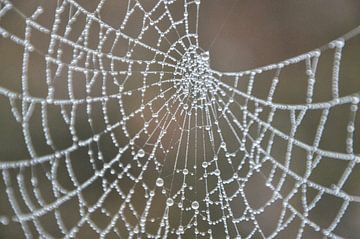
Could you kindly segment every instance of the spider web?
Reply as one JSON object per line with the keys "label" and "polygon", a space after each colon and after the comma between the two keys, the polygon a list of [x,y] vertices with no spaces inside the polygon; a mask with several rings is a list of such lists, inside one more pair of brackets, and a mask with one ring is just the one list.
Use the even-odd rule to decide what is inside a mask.
{"label": "spider web", "polygon": [[[357,147],[359,94],[342,95],[340,91],[340,65],[346,42],[360,33],[358,28],[320,48],[275,64],[239,72],[221,72],[210,67],[211,55],[199,45],[198,28],[200,0],[178,1],[165,0],[157,2],[130,0],[121,7],[127,11],[111,25],[103,9],[109,1],[101,0],[89,8],[74,0],[66,0],[41,5],[27,14],[10,1],[1,0],[0,16],[1,44],[14,44],[20,49],[21,71],[20,80],[10,79],[20,84],[19,91],[0,85],[1,102],[7,102],[0,112],[19,127],[27,153],[21,158],[2,158],[0,162],[3,206],[1,224],[21,228],[25,237],[58,238],[90,237],[111,238],[169,238],[173,237],[200,238],[274,238],[290,234],[292,238],[302,238],[307,236],[338,238],[342,236],[340,229],[351,208],[359,208],[360,197],[356,192],[360,158]],[[282,82],[291,81],[285,71],[294,66],[298,68],[304,83],[297,91],[304,95],[300,103],[282,103],[276,100],[276,95]],[[318,63],[324,54],[331,54],[330,81],[326,83],[332,93],[324,100],[317,100]],[[340,138],[343,143],[331,150],[322,144],[329,138],[328,131],[334,130],[333,120],[342,125]],[[23,31],[11,28],[4,19],[14,15],[23,23]],[[309,122],[313,125],[306,138],[302,132]],[[323,207],[324,219],[319,218],[316,210]],[[37,71],[34,80],[29,71]],[[328,180],[321,180],[326,173]],[[336,167],[332,172],[329,165]],[[261,96],[257,91],[266,92]]]}

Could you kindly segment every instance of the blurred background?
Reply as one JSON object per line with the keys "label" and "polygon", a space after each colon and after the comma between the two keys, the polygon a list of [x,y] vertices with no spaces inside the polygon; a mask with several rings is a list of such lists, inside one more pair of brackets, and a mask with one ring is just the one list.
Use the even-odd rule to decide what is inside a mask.
{"label": "blurred background", "polygon": [[[203,0],[200,5],[199,16],[199,46],[210,53],[210,67],[218,71],[238,72],[278,62],[320,47],[334,40],[358,26],[360,22],[360,0],[269,1],[261,0]],[[104,136],[99,143],[73,152],[59,160],[57,179],[69,192],[76,188],[68,174],[66,160],[71,162],[74,174],[80,183],[94,175],[94,165],[99,169],[118,153],[118,148],[128,144],[128,136],[119,129],[113,131],[118,145],[114,145],[111,136]],[[44,136],[41,106],[36,106],[29,125],[29,134],[37,156],[47,155],[69,147],[74,143],[73,133],[62,117],[60,106],[47,106],[48,125],[55,148],[48,145]],[[147,90],[146,96],[138,93],[123,98],[124,107],[108,103],[107,113],[109,122],[105,122],[101,105],[94,106],[91,115],[94,124],[89,128],[87,108],[79,106],[76,111],[75,134],[80,140],[88,138],[105,129],[107,125],[119,121],[126,115],[139,107],[143,98],[150,99],[165,89],[160,87]],[[145,138],[151,134],[144,134],[137,139],[134,146],[124,152],[121,166],[114,168],[115,173],[107,174],[83,192],[83,198],[89,205],[79,205],[79,198],[74,198],[58,208],[68,227],[72,228],[81,217],[81,213],[104,193],[104,186],[114,181],[115,175],[124,174],[124,165],[139,165],[133,161],[134,154],[147,140],[156,142],[156,138]],[[0,161],[17,161],[32,158],[24,138],[24,131],[11,112],[12,108],[7,97],[0,95]],[[45,11],[35,20],[48,29],[52,28],[56,9],[63,1],[11,0],[17,10],[12,9],[0,18],[0,27],[23,39],[25,26],[24,16],[30,17],[39,5]],[[27,79],[30,95],[41,98],[47,98],[46,68],[56,71],[55,64],[46,65],[44,54],[48,53],[50,37],[34,29],[29,40],[37,50],[30,55],[27,73]],[[30,212],[21,195],[18,174],[24,175],[24,186],[31,195],[30,200],[35,208],[41,208],[41,204],[31,192],[34,187],[29,180],[36,174],[38,189],[46,204],[54,201],[53,186],[46,176],[52,164],[39,167],[7,170],[20,209],[25,212]],[[22,75],[23,47],[2,36],[0,40],[0,86],[11,91],[22,93],[21,79]],[[305,104],[307,80],[304,62],[283,69],[273,102],[287,104]],[[347,41],[342,55],[339,88],[340,97],[360,92],[360,36]],[[331,109],[320,145],[320,149],[345,153],[347,132],[351,103]],[[327,50],[321,54],[317,71],[313,102],[331,101],[331,79],[334,50]],[[0,224],[0,238],[25,238],[19,223],[10,220],[14,213],[8,199],[8,190],[3,175],[0,180],[0,214],[5,225]],[[348,166],[348,162],[330,159],[323,159],[309,179],[330,189],[337,183]],[[272,164],[268,162],[263,165],[263,174],[252,175],[245,188],[248,200],[254,208],[260,207],[273,196],[263,179],[269,176]],[[178,122],[182,122],[183,116],[174,113],[176,120],[170,124],[171,135],[164,137],[164,149],[155,152],[158,162],[164,165],[163,175],[171,176],[176,152],[172,138],[182,138]],[[323,228],[327,228],[335,218],[345,200],[325,195],[308,218]],[[360,238],[360,205],[356,202],[351,202],[334,233],[345,238]],[[102,20],[116,29],[120,27],[129,6],[126,0],[107,0],[99,15]],[[322,114],[320,110],[307,114],[297,132],[296,139],[311,145]],[[101,228],[109,223],[109,215],[113,216],[124,199],[115,193],[109,195],[104,204],[105,211],[95,212],[91,218]],[[282,204],[278,202],[256,218],[265,235],[269,236],[273,232],[281,212]],[[85,91],[85,75],[74,72],[71,82],[75,98],[81,98],[101,96],[101,80],[95,83],[90,94]],[[47,213],[36,222],[29,223],[29,230],[38,238],[39,224],[51,235],[56,238],[62,237],[53,213]],[[152,116],[155,110],[163,106],[165,101],[160,101],[145,110],[143,115],[124,121],[130,135],[135,135]],[[360,167],[356,164],[342,189],[346,193],[360,197]],[[54,98],[69,99],[69,76],[65,69],[56,78]],[[306,165],[306,152],[295,146],[291,159],[291,170],[303,176]],[[273,76],[271,72],[258,76],[252,93],[257,97],[264,99]],[[166,196],[160,193],[154,197],[159,203],[151,208],[155,222],[147,230],[156,230],[163,212]],[[123,31],[134,37],[142,25],[143,15],[135,10]],[[272,125],[289,136],[290,123],[289,112],[277,112]],[[203,199],[204,190],[196,175],[191,175],[188,184],[199,188],[186,193],[188,201]],[[285,163],[287,141],[275,139],[271,154],[278,162]],[[276,238],[295,238],[302,220],[295,220]],[[142,211],[147,193],[141,188],[136,188],[133,198],[135,210]],[[353,153],[359,155],[360,150],[360,114],[356,113]],[[85,17],[80,15],[67,39],[76,41],[84,27]],[[55,51],[61,49],[63,54],[61,61],[71,63],[73,46],[55,43]],[[141,75],[133,74],[126,79],[125,91],[143,86]],[[181,19],[184,11],[183,1],[170,2],[170,11],[175,19]],[[156,165],[149,165],[144,178],[145,184],[154,185],[158,169]],[[116,226],[118,231],[109,233],[108,238],[127,238],[129,234],[123,222],[119,221]],[[89,34],[89,48],[96,50],[100,28],[95,23]],[[75,238],[97,238],[98,236],[89,225],[84,225]],[[200,150],[196,153],[199,157],[210,154],[210,146],[197,145],[192,133],[187,145],[196,145]],[[230,152],[240,146],[235,142],[233,133],[224,130],[224,137]],[[132,52],[131,59],[150,59],[155,56],[145,49]],[[113,55],[124,56],[131,46],[127,41],[119,42]],[[99,1],[78,0],[79,5],[90,12],[95,10]],[[294,187],[296,181],[286,176],[286,182],[280,192],[286,196]],[[125,176],[119,182],[119,187],[127,193],[135,182]],[[303,238],[324,238],[323,234],[306,227]],[[127,207],[122,214],[131,225],[137,224],[138,219],[131,216],[131,210]],[[116,83],[107,83],[106,95],[119,93]],[[243,236],[249,234],[254,225],[241,224],[238,229]],[[224,238],[224,228],[220,225],[213,228],[214,238]],[[64,35],[68,15],[61,17],[59,34]],[[170,212],[172,225],[176,228],[179,209]],[[249,78],[240,79],[238,88],[245,92]],[[146,9],[151,9],[157,1],[138,1]],[[139,161],[140,167],[133,166],[133,175],[138,175],[146,161]],[[289,202],[301,211],[301,201],[300,196]],[[229,177],[234,173],[223,164],[222,177]],[[175,188],[180,189],[183,182],[180,176],[174,176]],[[155,43],[158,37],[150,34],[144,41],[150,44]],[[149,131],[159,135],[156,127],[159,123],[154,121],[149,127]],[[230,207],[242,211],[243,203],[240,199]],[[243,116],[238,106],[232,106],[231,109],[238,118]],[[115,65],[116,70],[128,71],[128,64]],[[232,159],[235,164],[245,157],[238,152]],[[180,159],[185,158],[185,146],[180,143]],[[150,142],[145,148],[147,160],[153,146]],[[100,62],[93,62],[87,67],[100,69]],[[112,45],[106,41],[102,52],[108,52]],[[159,81],[156,75],[148,78],[148,84]],[[89,150],[95,155],[95,163],[90,162]],[[265,110],[259,118],[266,120],[269,112]],[[21,111],[21,100],[14,100],[14,104]],[[282,174],[280,170],[274,176],[274,181],[279,180]],[[188,231],[183,238],[192,238],[193,231]],[[105,69],[110,70],[110,63],[104,59]],[[309,190],[309,198],[313,198],[317,192]],[[189,157],[190,165],[197,165],[196,161]],[[263,238],[262,234],[256,233],[252,238]],[[154,65],[153,70],[161,70],[161,65]],[[214,218],[221,217],[220,212],[214,212]],[[205,231],[210,225],[198,225]],[[230,191],[236,191],[238,186],[230,186]],[[135,65],[133,71],[145,69]],[[227,157],[224,152],[219,155],[219,159]],[[244,169],[243,175],[247,175],[251,169]],[[65,111],[70,114],[71,108],[65,106]],[[230,235],[234,237],[235,229],[231,228]],[[84,59],[76,64],[85,66]],[[219,124],[226,124],[223,117]],[[172,90],[164,98],[171,97]],[[210,184],[217,180],[209,178]],[[116,38],[109,33],[109,39]],[[119,82],[125,80],[119,75]],[[162,44],[159,49],[167,49]],[[215,142],[219,144],[221,140],[217,138]],[[165,193],[171,195],[175,190]],[[130,6],[136,2],[130,0]],[[174,112],[175,106],[169,110]]]}

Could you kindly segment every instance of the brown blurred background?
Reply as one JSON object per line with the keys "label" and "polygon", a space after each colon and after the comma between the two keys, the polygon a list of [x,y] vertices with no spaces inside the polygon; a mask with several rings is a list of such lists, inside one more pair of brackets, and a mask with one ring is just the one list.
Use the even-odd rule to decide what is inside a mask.
{"label": "brown blurred background", "polygon": [[[356,0],[315,0],[291,1],[239,0],[235,1],[203,0],[200,6],[199,25],[199,41],[202,48],[209,51],[211,68],[221,71],[241,71],[277,62],[310,51],[335,39],[358,26],[360,22],[360,1]],[[0,161],[14,161],[29,158],[20,124],[15,122],[7,98],[0,95]],[[21,74],[22,48],[7,39],[0,38],[0,86],[21,93]],[[360,91],[360,37],[356,37],[348,41],[343,51],[340,75],[340,96],[349,95]],[[284,70],[274,100],[280,103],[294,103],[305,104],[306,80],[304,64]],[[348,121],[349,105],[332,110],[320,147],[325,150],[345,152],[346,125]],[[321,55],[317,75],[317,85],[314,96],[314,102],[327,101],[331,99],[331,70],[333,58],[333,50],[328,50]],[[35,96],[44,98],[47,94],[45,80],[45,64],[42,56],[34,54],[30,59],[30,65],[28,75],[30,92]],[[360,210],[359,203],[351,203],[339,225],[334,232],[346,238],[360,238]],[[337,182],[347,165],[346,163],[329,160],[319,166],[312,180],[318,183],[329,187]],[[57,1],[19,1],[10,1],[28,17],[40,4],[45,10],[38,20],[48,28],[51,27]],[[58,109],[50,109],[48,114],[52,136],[58,149],[67,148],[72,142],[66,127],[61,121]],[[335,198],[325,198],[317,211],[309,217],[326,228],[331,222],[341,206],[342,201]],[[118,27],[126,11],[127,2],[120,0],[109,0],[103,10],[101,18],[111,26]],[[40,109],[35,109],[34,120],[30,127],[34,146],[38,151],[38,155],[44,155],[53,152],[45,144],[41,123]],[[253,177],[246,190],[250,201],[260,205],[271,193],[265,188],[261,179]],[[86,150],[80,150],[71,155],[74,165],[76,175],[83,179],[89,178],[93,173],[88,161]],[[304,142],[311,142],[317,127],[321,111],[307,117],[296,136]],[[0,26],[19,36],[24,34],[24,22],[15,11],[10,11],[0,21]],[[265,232],[271,232],[282,205],[278,204],[258,219]],[[360,196],[360,165],[356,165],[344,188],[347,193]],[[0,238],[23,238],[23,233],[18,224],[10,222],[8,226],[0,225]],[[83,108],[78,113],[77,123],[79,139],[92,136],[91,130],[81,121],[86,121],[87,117]],[[73,216],[74,206],[78,203],[75,199],[61,209],[70,225],[77,222],[79,215],[76,207],[76,216]],[[13,215],[1,180],[0,193],[0,215]],[[288,134],[289,115],[278,113],[272,125]],[[32,33],[32,42],[42,52],[46,52],[49,39],[38,33]],[[260,98],[268,89],[269,75],[262,77],[254,89],[254,94]],[[273,157],[282,161],[287,148],[280,140],[274,144]],[[52,217],[45,217],[40,220],[41,224],[55,236],[59,235]],[[110,146],[112,139],[104,139],[101,150],[104,154],[104,158],[113,156],[116,149]],[[95,107],[93,112],[96,123],[95,132],[105,128],[100,108]],[[354,140],[354,153],[360,154],[360,133],[359,118],[357,118]],[[294,171],[303,167],[304,152],[293,152]],[[67,97],[66,84],[67,74],[59,76],[59,98]],[[295,238],[300,221],[288,229],[278,238]],[[84,84],[79,83],[82,76],[74,75],[74,87],[80,96],[84,96]],[[95,188],[100,183],[93,186],[87,194],[90,202],[98,198],[102,191]],[[126,125],[134,133],[142,123],[140,116]],[[115,123],[121,115],[117,107],[110,106],[108,111]],[[89,10],[94,9],[98,2],[81,0],[80,4]],[[84,238],[96,238],[90,229],[85,229],[77,236]],[[322,234],[306,231],[303,238],[322,238]],[[111,204],[120,199],[113,196],[107,202],[114,211],[117,206]],[[50,191],[52,187],[48,182],[39,187],[45,192]],[[125,31],[135,30],[138,23],[135,19]],[[175,7],[174,15],[181,15],[183,9]],[[64,46],[63,50],[65,57],[72,52]],[[11,173],[15,186],[17,170]],[[284,186],[285,190],[292,188],[294,183],[289,181],[289,185]],[[122,187],[128,188],[131,183],[124,180]],[[126,138],[119,137],[120,144],[126,144]],[[125,161],[131,159],[130,152],[126,152]],[[101,224],[102,216],[92,218]],[[140,202],[143,193],[139,192],[136,196]],[[269,166],[264,166],[265,176],[269,171]],[[129,109],[138,107],[135,99],[134,106],[128,105]],[[219,239],[223,237],[222,232],[216,232]],[[98,29],[89,35],[97,36]],[[247,86],[245,81],[240,83],[240,87]],[[75,28],[75,32],[81,30],[81,25]],[[108,238],[117,238],[113,232]],[[249,228],[239,228],[247,233]],[[149,175],[150,180],[154,181],[154,176]],[[126,230],[119,225],[119,231]],[[123,101],[130,104],[131,99]],[[152,94],[158,94],[157,88]],[[66,172],[64,168],[64,175],[58,175],[66,177]],[[63,181],[65,185],[72,183]],[[262,238],[259,234],[254,238]],[[112,176],[107,176],[110,182]],[[144,5],[151,4],[144,1]],[[77,159],[84,159],[80,163]]]}

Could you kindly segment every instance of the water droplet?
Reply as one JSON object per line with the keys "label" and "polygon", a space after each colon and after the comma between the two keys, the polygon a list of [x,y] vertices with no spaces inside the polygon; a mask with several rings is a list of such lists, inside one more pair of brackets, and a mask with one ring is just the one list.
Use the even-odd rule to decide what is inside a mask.
{"label": "water droplet", "polygon": [[99,135],[94,135],[94,138],[93,138],[95,142],[98,142],[100,137]]}
{"label": "water droplet", "polygon": [[173,206],[174,202],[172,198],[168,198],[166,201],[167,206],[169,207]]}
{"label": "water droplet", "polygon": [[9,224],[9,220],[8,217],[4,216],[0,216],[0,223],[4,225],[8,225]]}
{"label": "water droplet", "polygon": [[145,156],[145,151],[142,149],[141,148],[138,152],[138,157],[142,158],[143,157]]}
{"label": "water droplet", "polygon": [[207,61],[209,60],[209,53],[207,50],[205,53],[204,51],[201,55],[202,60]]}
{"label": "water droplet", "polygon": [[193,201],[191,205],[192,209],[197,210],[199,207],[199,203],[197,201]]}
{"label": "water droplet", "polygon": [[156,186],[161,187],[164,185],[164,180],[161,178],[157,178],[156,182]]}

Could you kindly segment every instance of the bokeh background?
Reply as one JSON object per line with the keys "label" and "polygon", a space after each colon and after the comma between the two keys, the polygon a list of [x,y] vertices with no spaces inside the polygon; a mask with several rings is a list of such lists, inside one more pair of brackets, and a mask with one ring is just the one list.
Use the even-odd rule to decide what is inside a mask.
{"label": "bokeh background", "polygon": [[[211,68],[221,71],[241,71],[277,62],[309,51],[324,45],[358,26],[360,22],[360,2],[356,0],[339,1],[335,0],[276,1],[256,0],[203,0],[200,5],[199,26],[199,41],[202,48],[209,51]],[[15,122],[7,97],[0,96],[0,161],[13,161],[29,158],[20,123]],[[21,65],[23,48],[4,38],[0,38],[0,86],[21,93]],[[360,91],[360,37],[355,37],[346,43],[341,63],[340,78],[340,96],[349,95]],[[274,102],[304,104],[306,80],[304,66],[290,67],[281,74],[281,79]],[[345,150],[346,127],[349,107],[340,107],[331,113],[321,145],[323,149],[341,152]],[[317,75],[317,86],[315,90],[314,101],[326,101],[331,99],[331,71],[334,51],[328,50],[321,55]],[[30,92],[36,97],[46,97],[46,92],[44,60],[41,55],[34,54],[30,60],[28,76]],[[25,15],[29,16],[40,4],[45,10],[38,21],[48,27],[51,26],[57,1],[16,0],[11,2]],[[344,217],[335,232],[347,238],[360,238],[360,206],[352,202]],[[313,179],[320,184],[330,186],[337,182],[346,167],[346,163],[331,160],[320,167]],[[310,218],[326,227],[338,212],[342,201],[330,198],[324,201]],[[59,150],[73,143],[55,108],[51,115],[51,108],[48,117],[52,124],[52,135]],[[113,26],[118,26],[126,11],[127,2],[122,0],[110,0],[104,9],[103,20]],[[40,156],[53,152],[46,147],[42,133],[40,110],[35,110],[34,122],[30,128],[34,145]],[[17,12],[11,11],[0,19],[0,26],[19,36],[24,36],[24,22]],[[262,179],[253,178],[246,189],[250,199],[260,205],[271,193],[264,188]],[[89,166],[84,166],[88,157],[85,152],[79,151],[71,155],[78,178],[87,179],[93,172]],[[303,122],[299,136],[304,142],[311,141],[317,126],[320,114],[315,114]],[[281,208],[280,204],[258,218],[265,232],[270,232],[273,227]],[[360,195],[360,168],[357,164],[344,188],[349,194]],[[18,224],[10,222],[8,226],[0,225],[0,238],[23,238],[23,233]],[[0,215],[12,215],[5,191],[4,183],[1,178],[0,195]],[[49,40],[41,34],[35,33],[31,36],[35,46],[42,52],[46,52]],[[89,128],[80,122],[86,121],[86,116],[79,113],[77,123],[79,138],[92,134]],[[76,201],[64,206],[62,211],[70,224],[79,220],[73,214]],[[276,128],[286,131],[289,125],[288,115],[279,115],[273,123]],[[359,155],[360,149],[360,118],[357,118],[354,140],[354,152]],[[50,218],[45,217],[41,219],[42,225],[56,236],[57,224]],[[280,159],[284,157],[287,148],[280,142],[275,142],[273,156]],[[295,168],[303,166],[304,152],[294,152],[292,160]],[[114,151],[109,138],[102,142],[102,152],[110,157]],[[293,238],[300,222],[295,222],[294,226],[287,229],[279,238]],[[268,90],[265,76],[254,90],[255,94],[261,95]],[[57,86],[60,90],[59,97],[66,96],[66,75],[62,75]],[[94,185],[87,193],[88,198],[97,199],[102,191]],[[78,2],[86,9],[94,9],[98,2],[82,0]],[[78,236],[82,238],[96,238],[90,229],[83,229]],[[142,119],[134,119],[127,127],[135,132]],[[41,186],[41,179],[47,180],[39,175],[38,181],[44,193],[51,190],[51,185],[45,183]],[[322,238],[322,234],[306,231],[304,238]],[[94,109],[94,121],[102,121],[101,108]],[[114,119],[121,116],[115,107],[108,110]],[[85,89],[81,83],[74,83],[74,89]],[[127,30],[135,29],[138,22],[134,20]],[[108,206],[114,202],[119,199],[114,196],[109,199]],[[176,8],[173,15],[182,14],[182,8]],[[68,55],[71,50],[64,47],[64,56]],[[136,108],[128,99],[129,109]],[[119,142],[126,143],[126,139],[119,136]],[[95,216],[94,220],[102,221],[102,216]],[[11,172],[15,183],[17,172]],[[283,188],[292,189],[293,182]],[[97,130],[105,126],[98,123]],[[59,174],[59,178],[66,177],[66,171],[63,175]],[[222,238],[221,232],[216,232],[218,237]],[[90,36],[97,35],[96,29]],[[246,86],[245,80],[239,85]],[[136,197],[141,198],[143,194],[139,193]],[[245,233],[249,228],[241,228]],[[114,234],[108,238],[117,238]],[[128,153],[129,161],[132,156]]]}

